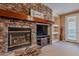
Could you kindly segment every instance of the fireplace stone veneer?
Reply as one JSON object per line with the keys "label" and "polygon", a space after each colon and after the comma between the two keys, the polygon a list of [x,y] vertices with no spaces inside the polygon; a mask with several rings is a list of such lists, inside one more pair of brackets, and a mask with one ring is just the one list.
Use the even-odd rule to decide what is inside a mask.
{"label": "fireplace stone veneer", "polygon": [[[0,54],[2,54],[3,53],[4,54],[4,53],[8,53],[9,51],[11,51],[15,49],[15,50],[18,50],[16,48],[14,48],[16,46],[18,47],[19,46],[21,48],[21,45],[22,45],[22,47],[25,47],[23,46],[24,44],[23,43],[25,43],[26,45],[25,46],[27,47],[27,44],[26,43],[28,43],[26,42],[26,43],[24,42],[25,40],[24,39],[26,38],[24,38],[25,37],[24,34],[23,35],[20,35],[20,34],[15,34],[14,32],[11,36],[12,37],[14,38],[12,40],[14,40],[14,42],[11,41],[9,42],[9,39],[8,38],[10,38],[10,36],[9,36],[9,32],[12,31],[9,28],[16,28],[17,29],[18,28],[24,29],[25,28],[25,29],[31,29],[31,34],[30,34],[31,35],[31,40],[29,44],[31,43],[31,45],[37,45],[37,34],[36,34],[36,25],[38,24],[34,22],[29,22],[29,21],[21,21],[21,20],[17,20],[17,19],[10,19],[10,18],[0,18]],[[51,32],[50,31],[51,30],[51,25],[50,24],[48,24],[48,35],[51,36]],[[15,39],[19,37],[19,39],[17,39],[17,41],[15,41]],[[21,42],[20,39],[23,39]],[[15,32],[19,30],[16,30]],[[10,45],[10,43],[12,44]],[[17,43],[17,45],[15,45]],[[23,33],[23,32],[20,32]],[[14,47],[11,46],[14,46]],[[15,35],[17,35],[15,36]],[[42,24],[42,23],[41,23]],[[23,30],[24,31],[24,30]],[[26,31],[27,31],[27,30]],[[24,41],[23,40],[24,40]],[[50,41],[51,41],[51,40]],[[28,41],[29,42],[29,41]],[[20,43],[21,43],[21,44]],[[12,48],[11,47],[12,47]],[[9,49],[10,48],[10,49]]]}
{"label": "fireplace stone veneer", "polygon": [[[0,17],[0,54],[4,53],[9,52],[8,49],[9,45],[8,47],[8,32],[9,34],[8,28],[11,27],[15,27],[19,28],[17,27],[24,28],[30,28],[31,30],[31,45],[37,45],[37,41],[36,28],[36,23],[39,23],[44,24],[42,23],[48,24],[48,34],[51,38],[51,28],[52,30],[51,25],[49,20],[53,20],[52,19],[52,12],[51,14],[52,11],[53,10],[48,7],[42,4],[35,3],[37,4],[33,3],[35,4],[27,3],[29,4],[23,3],[25,4],[0,4],[0,12],[1,10]],[[45,17],[46,15],[45,20],[41,19],[42,18],[37,18],[33,17],[33,21],[29,20],[27,20],[28,16],[32,16],[29,14],[29,9],[31,9],[39,12],[44,14]],[[24,38],[24,36],[20,37],[23,38]],[[46,20],[47,18],[48,20]],[[18,36],[20,36],[19,34]]]}
{"label": "fireplace stone veneer", "polygon": [[[8,50],[9,45],[8,45],[8,38],[9,38],[8,33],[9,33],[8,28],[10,28],[10,27],[13,28],[14,27],[14,28],[30,28],[31,29],[31,37],[32,39],[31,39],[31,45],[36,45],[37,43],[36,43],[36,24],[32,22],[28,22],[28,21],[19,21],[19,20],[18,21],[13,19],[7,19],[7,18],[5,19],[5,18],[0,18],[0,53],[10,52]],[[21,35],[21,36],[18,34],[18,36],[16,37],[17,38],[18,36],[20,36],[19,38],[21,39],[22,38],[23,40],[24,36],[23,35],[25,35],[23,34],[23,35]],[[18,46],[20,42],[18,41]],[[20,38],[20,37],[22,37]],[[27,31],[27,30],[26,30]],[[15,37],[15,36],[14,36]],[[21,43],[22,43],[22,42]]]}

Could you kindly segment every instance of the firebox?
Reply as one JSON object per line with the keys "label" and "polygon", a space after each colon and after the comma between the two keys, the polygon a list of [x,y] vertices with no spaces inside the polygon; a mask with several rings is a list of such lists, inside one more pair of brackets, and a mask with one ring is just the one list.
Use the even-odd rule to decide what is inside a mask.
{"label": "firebox", "polygon": [[31,45],[31,29],[29,28],[22,28],[12,27],[8,27],[8,51],[11,51],[18,48],[25,47],[23,46]]}

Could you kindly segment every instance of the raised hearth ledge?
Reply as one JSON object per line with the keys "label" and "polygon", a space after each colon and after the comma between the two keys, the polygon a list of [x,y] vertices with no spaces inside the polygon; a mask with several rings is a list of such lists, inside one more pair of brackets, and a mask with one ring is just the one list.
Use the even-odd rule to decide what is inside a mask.
{"label": "raised hearth ledge", "polygon": [[30,20],[31,18],[31,16],[27,15],[23,13],[14,12],[9,10],[0,9],[0,17],[2,17],[13,18],[21,20],[25,20],[34,22],[39,23],[51,24],[55,22],[48,20],[36,17],[32,17],[34,19]]}

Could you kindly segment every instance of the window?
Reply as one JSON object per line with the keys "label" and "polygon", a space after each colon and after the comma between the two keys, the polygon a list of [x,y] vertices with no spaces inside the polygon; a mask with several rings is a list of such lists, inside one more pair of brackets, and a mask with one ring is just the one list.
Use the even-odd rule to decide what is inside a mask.
{"label": "window", "polygon": [[65,25],[67,26],[64,28],[68,28],[66,29],[67,31],[66,30],[67,34],[66,32],[67,37],[66,35],[68,41],[69,40],[76,40],[76,35],[77,37],[76,32],[76,16],[69,16],[71,17],[67,17],[67,23]]}

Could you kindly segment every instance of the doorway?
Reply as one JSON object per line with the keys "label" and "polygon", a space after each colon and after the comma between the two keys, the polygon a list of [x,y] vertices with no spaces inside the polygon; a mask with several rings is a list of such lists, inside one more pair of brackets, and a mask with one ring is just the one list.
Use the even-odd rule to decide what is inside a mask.
{"label": "doorway", "polygon": [[69,16],[65,18],[65,40],[68,41],[75,41],[77,38],[77,34],[76,30],[77,32],[76,25],[76,16]]}

